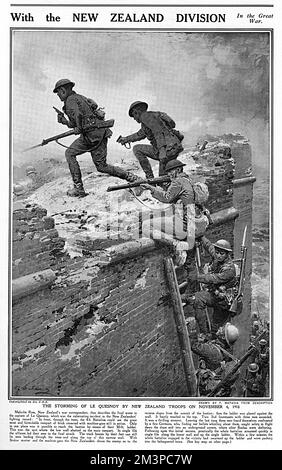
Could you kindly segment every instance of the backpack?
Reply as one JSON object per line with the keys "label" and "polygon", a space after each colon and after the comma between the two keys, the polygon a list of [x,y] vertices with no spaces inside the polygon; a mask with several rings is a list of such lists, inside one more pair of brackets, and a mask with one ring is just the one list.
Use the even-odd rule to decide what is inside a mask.
{"label": "backpack", "polygon": [[167,126],[171,129],[175,128],[175,124],[176,125],[173,119],[168,115],[164,112],[159,112],[159,114],[161,118]]}
{"label": "backpack", "polygon": [[184,135],[179,131],[175,129],[175,125],[176,125],[173,119],[168,115],[164,112],[159,112],[160,117],[168,129],[178,138],[180,142],[184,139]]}
{"label": "backpack", "polygon": [[82,95],[80,95],[81,97],[87,104],[93,113],[94,116],[99,119],[104,120],[105,116],[105,113],[103,108],[98,107],[97,103],[92,99],[90,98],[88,98]]}
{"label": "backpack", "polygon": [[194,193],[195,203],[196,204],[201,206],[205,204],[207,201],[209,197],[209,193],[208,186],[204,183],[200,182],[196,182],[196,183],[191,182]]}

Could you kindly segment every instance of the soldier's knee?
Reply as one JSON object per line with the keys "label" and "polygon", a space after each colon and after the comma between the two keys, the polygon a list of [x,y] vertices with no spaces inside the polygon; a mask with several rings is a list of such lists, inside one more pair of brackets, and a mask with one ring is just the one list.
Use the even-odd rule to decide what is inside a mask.
{"label": "soldier's knee", "polygon": [[66,149],[65,153],[65,157],[67,161],[68,162],[75,159],[76,158],[76,154],[74,150],[70,148],[69,148],[67,149]]}
{"label": "soldier's knee", "polygon": [[138,144],[133,146],[133,152],[136,157],[139,158],[143,156],[142,148],[142,144]]}
{"label": "soldier's knee", "polygon": [[104,173],[108,173],[109,171],[108,165],[107,164],[102,162],[100,163],[96,162],[98,163],[95,163],[97,170],[98,171]]}

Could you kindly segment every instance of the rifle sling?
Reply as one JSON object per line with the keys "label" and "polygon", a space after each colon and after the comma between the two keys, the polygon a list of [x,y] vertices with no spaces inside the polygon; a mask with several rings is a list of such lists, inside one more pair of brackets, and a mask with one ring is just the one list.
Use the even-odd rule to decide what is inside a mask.
{"label": "rifle sling", "polygon": [[237,362],[240,361],[237,358],[227,351],[222,347],[220,345],[216,344],[215,345],[224,355]]}

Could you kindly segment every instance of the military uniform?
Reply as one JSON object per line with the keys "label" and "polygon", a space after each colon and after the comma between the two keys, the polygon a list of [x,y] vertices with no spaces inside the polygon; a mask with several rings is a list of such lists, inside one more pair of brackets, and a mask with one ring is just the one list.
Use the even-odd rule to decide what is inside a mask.
{"label": "military uniform", "polygon": [[[197,373],[198,381],[198,387],[200,392],[200,396],[208,394],[220,381],[224,379],[227,374],[237,362],[224,353],[225,349],[230,354],[232,354],[232,349],[226,344],[221,344],[221,340],[203,342],[195,338],[191,338],[191,348],[194,354],[196,354],[202,360],[204,360],[205,368],[203,369],[199,368]],[[239,371],[237,371],[224,385],[220,392],[220,396],[230,396],[232,390],[232,386],[239,376]]]}
{"label": "military uniform", "polygon": [[107,128],[100,128],[85,132],[83,130],[84,126],[93,122],[100,118],[94,113],[98,108],[97,103],[73,91],[66,99],[63,108],[64,113],[67,115],[69,120],[68,127],[77,128],[81,135],[69,147],[65,153],[66,158],[75,187],[79,188],[83,187],[80,168],[76,157],[86,152],[90,152],[94,164],[99,172],[106,173],[129,181],[133,181],[132,175],[117,166],[108,165],[106,161],[107,153],[107,144],[108,138],[112,135],[112,131]]}
{"label": "military uniform", "polygon": [[143,232],[143,236],[150,236],[152,230],[162,232],[179,240],[185,240],[189,245],[189,249],[193,248],[195,240],[195,236],[199,236],[199,232],[203,233],[209,224],[207,217],[203,214],[198,214],[196,218],[195,215],[198,210],[195,204],[195,199],[194,190],[188,175],[184,173],[179,173],[171,182],[167,190],[163,190],[157,187],[150,188],[153,197],[161,202],[175,204],[179,202],[180,204],[172,207],[171,213],[164,216],[155,218],[144,222],[142,228]]}
{"label": "military uniform", "polygon": [[212,331],[216,332],[220,326],[224,324],[229,318],[229,304],[224,295],[222,296],[218,293],[218,289],[223,286],[227,289],[234,287],[236,283],[236,270],[234,264],[230,258],[226,259],[223,263],[219,263],[216,258],[216,253],[214,245],[205,237],[202,237],[202,244],[205,251],[209,253],[212,259],[212,263],[210,265],[210,271],[206,274],[199,274],[197,277],[197,281],[208,286],[206,290],[202,290],[196,293],[193,307],[196,319],[201,333],[207,333],[208,329],[206,315],[206,307],[213,307],[214,309],[212,321]]}
{"label": "military uniform", "polygon": [[210,341],[206,342],[200,341],[197,339],[191,339],[191,347],[192,351],[205,361],[207,368],[213,371],[220,367],[221,362],[225,360],[224,354],[216,343],[215,341]]}
{"label": "military uniform", "polygon": [[165,167],[168,161],[176,158],[183,149],[181,142],[175,131],[172,127],[168,126],[166,122],[162,117],[165,113],[150,111],[144,111],[141,116],[140,120],[141,124],[141,129],[137,132],[126,137],[128,143],[142,140],[146,138],[150,141],[151,145],[141,144],[135,145],[133,148],[133,152],[140,164],[147,178],[151,180],[154,176],[151,165],[148,158],[159,161],[159,152],[162,147],[165,147],[166,153],[166,160],[160,161],[159,168],[159,175],[161,176],[165,174]]}
{"label": "military uniform", "polygon": [[258,373],[259,374],[255,374],[247,373],[247,379],[246,377],[245,381],[244,390],[245,388],[244,396],[249,397],[261,397],[265,396],[266,388],[265,379],[263,379],[262,375]]}
{"label": "military uniform", "polygon": [[[190,179],[185,173],[179,173],[175,179],[173,179],[170,185],[166,191],[156,187],[151,189],[151,192],[154,198],[155,198],[161,202],[167,203],[171,203],[176,204],[179,200],[181,203],[181,208],[180,206],[177,214],[177,210],[174,219],[174,226],[170,228],[172,228],[173,233],[171,233],[179,239],[183,239],[187,237],[187,222],[189,207],[190,204],[194,209],[194,193],[193,188],[191,184]],[[166,233],[172,231],[167,229],[167,222],[166,225]]]}

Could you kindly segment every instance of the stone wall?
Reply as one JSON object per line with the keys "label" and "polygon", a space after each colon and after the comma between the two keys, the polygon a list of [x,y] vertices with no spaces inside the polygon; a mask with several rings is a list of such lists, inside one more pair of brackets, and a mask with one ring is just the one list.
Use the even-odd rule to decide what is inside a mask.
{"label": "stone wall", "polygon": [[43,208],[37,206],[20,203],[15,203],[13,209],[12,234],[13,247],[12,250],[12,273],[13,279],[43,270],[55,266],[59,268],[57,255],[64,246],[65,241],[58,236],[58,232],[54,227],[54,219],[47,216],[47,211]]}
{"label": "stone wall", "polygon": [[[187,396],[186,386],[170,297],[165,277],[163,261],[166,252],[146,238],[112,246],[98,252],[87,251],[87,255],[71,258],[65,250],[64,241],[58,234],[53,221],[41,207],[23,204],[14,205],[13,218],[13,252],[12,363],[13,374],[11,396],[78,397],[153,397]],[[233,244],[234,225],[237,207],[241,213],[235,224],[235,253],[239,251],[242,228],[246,222],[251,226],[252,183],[243,184],[244,190],[237,190],[227,170],[214,169],[199,171],[210,187],[209,209],[217,215],[217,222],[210,228],[208,236],[213,241],[219,238],[226,238]],[[245,345],[249,327],[250,301],[249,277],[251,270],[251,260],[249,256],[247,272],[246,306],[244,312],[235,321],[246,329],[240,344],[241,350]],[[185,272],[181,268],[178,273],[179,283],[185,278]],[[237,148],[237,163],[240,167],[241,150]],[[251,246],[250,234],[247,242]],[[237,178],[245,176],[241,173]]]}
{"label": "stone wall", "polygon": [[[76,396],[156,396],[185,395],[185,383],[182,376],[181,363],[174,323],[163,273],[163,255],[151,245],[146,248],[146,255],[120,261],[122,247],[114,252],[109,253],[108,262],[104,259],[104,264],[93,259],[69,260],[65,274],[57,279],[53,285],[17,301],[13,307],[13,394],[19,395]],[[132,247],[132,256],[137,255],[142,246]]]}

